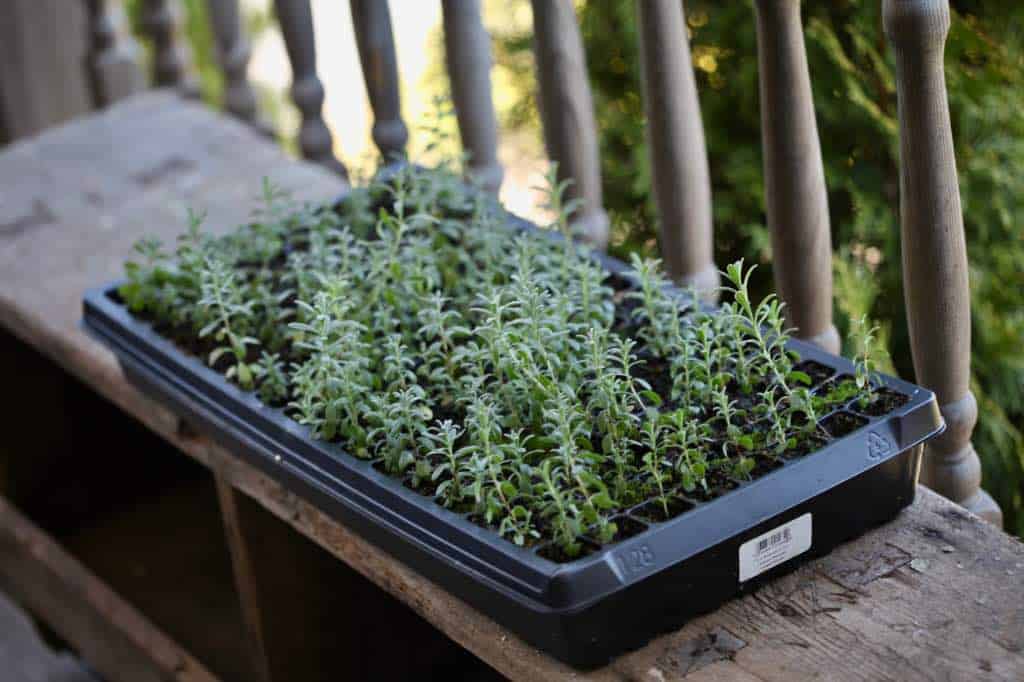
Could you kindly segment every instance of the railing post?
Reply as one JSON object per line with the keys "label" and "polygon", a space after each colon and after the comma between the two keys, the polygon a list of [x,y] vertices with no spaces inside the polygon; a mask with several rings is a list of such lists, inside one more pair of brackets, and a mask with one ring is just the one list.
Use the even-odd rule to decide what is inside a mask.
{"label": "railing post", "polygon": [[316,57],[312,11],[309,0],[275,0],[275,7],[293,73],[291,95],[302,116],[299,137],[299,144],[303,157],[321,164],[348,179],[347,171],[334,154],[332,136],[322,117],[324,90],[316,71]]}
{"label": "railing post", "polygon": [[491,192],[497,193],[503,178],[503,169],[497,158],[497,122],[493,103],[490,71],[492,64],[490,37],[483,25],[479,0],[442,0],[447,65],[453,99],[463,147],[469,154],[469,172],[480,184]]}
{"label": "railing post", "polygon": [[571,197],[582,199],[583,205],[572,222],[587,242],[604,250],[609,240],[609,219],[603,208],[599,152],[594,112],[585,61],[585,54],[572,0],[532,0],[534,35],[540,110],[548,156],[558,163],[559,179],[571,178],[574,183],[569,193]]}
{"label": "railing post", "polygon": [[720,279],[714,260],[710,177],[703,129],[682,0],[636,0],[638,18],[648,142],[651,157],[653,189],[660,220],[661,253],[671,278],[691,286],[707,298],[716,298]]}
{"label": "railing post", "polygon": [[87,6],[90,16],[91,42],[88,62],[94,101],[97,107],[104,107],[143,89],[142,75],[138,65],[139,48],[130,35],[123,31],[123,14],[116,5],[112,7],[109,0],[87,0]]}
{"label": "railing post", "polygon": [[756,0],[756,13],[766,212],[771,236],[776,288],[785,304],[788,324],[797,329],[797,335],[833,353],[839,353],[840,339],[832,321],[832,253],[826,187],[800,15],[800,0]]}
{"label": "railing post", "polygon": [[207,7],[217,46],[217,53],[224,76],[224,105],[227,112],[265,132],[269,132],[270,128],[259,120],[255,94],[247,76],[247,69],[251,52],[250,44],[244,32],[240,15],[238,0],[207,0]]}
{"label": "railing post", "polygon": [[179,36],[178,23],[180,12],[179,6],[171,0],[143,0],[142,13],[142,28],[152,40],[154,49],[153,76],[155,84],[160,87],[175,87],[188,96],[198,96],[199,89],[194,77],[190,72],[191,56],[187,44]]}
{"label": "railing post", "polygon": [[404,156],[408,135],[407,127],[402,120],[396,55],[391,22],[387,0],[350,0],[351,15],[366,88],[375,119],[372,129],[372,138],[386,162]]}
{"label": "railing post", "polygon": [[980,488],[981,472],[979,459],[969,439],[977,418],[977,403],[969,388],[971,331],[968,264],[943,65],[944,44],[951,21],[947,0],[883,0],[884,29],[895,56],[900,133],[900,204],[904,287],[913,359],[918,381],[935,391],[948,430],[927,445],[925,482],[942,494],[992,522],[1001,525],[1002,513],[990,496]]}

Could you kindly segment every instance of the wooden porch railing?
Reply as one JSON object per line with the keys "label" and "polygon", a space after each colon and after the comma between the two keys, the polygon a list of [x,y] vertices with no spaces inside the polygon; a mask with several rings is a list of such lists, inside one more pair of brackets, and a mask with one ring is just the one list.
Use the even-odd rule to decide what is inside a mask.
{"label": "wooden porch railing", "polygon": [[[980,464],[970,440],[978,409],[969,389],[970,322],[966,251],[942,61],[950,18],[947,0],[883,0],[885,32],[896,57],[901,149],[901,233],[907,310],[917,380],[936,391],[949,429],[929,446],[924,481],[943,494],[995,523],[1001,523],[1001,510],[980,487]],[[825,183],[798,0],[756,0],[756,11],[767,218],[775,254],[776,285],[798,335],[830,351],[839,351],[839,339],[832,321],[831,244]],[[652,172],[663,257],[672,276],[706,293],[714,292],[719,277],[712,255],[713,234],[708,161],[681,0],[637,0],[645,103],[652,154]],[[571,192],[583,202],[574,219],[584,238],[601,249],[608,243],[609,223],[602,202],[598,137],[580,33],[571,0],[532,0],[539,103],[547,150],[563,177],[575,180]],[[489,83],[490,50],[478,0],[443,0],[445,43],[452,94],[464,147],[470,154],[470,169],[491,191],[499,188],[503,172],[497,160],[497,128]],[[384,157],[403,154],[409,132],[401,119],[395,50],[388,7],[384,0],[350,0],[367,92],[374,113],[373,138]],[[313,20],[309,0],[274,0],[294,75],[291,94],[302,115],[300,145],[303,155],[344,175],[345,169],[332,151],[332,137],[322,118],[323,88],[316,72]],[[207,0],[226,80],[225,109],[245,121],[258,121],[251,89],[244,76],[249,50],[239,22],[237,0]],[[92,65],[106,78],[96,99],[106,104],[133,89],[109,81],[123,77],[121,65],[132,50],[110,29],[112,11],[105,0],[89,0],[94,35]],[[156,47],[155,82],[185,84],[187,64],[167,0],[146,0],[146,27]]]}
{"label": "wooden porch railing", "polygon": [[178,29],[181,11],[180,4],[171,0],[142,0],[142,28],[152,39],[154,56],[153,63],[153,81],[155,85],[179,87],[191,95],[198,94],[198,85],[190,69],[191,63],[190,51],[186,42],[181,40]]}
{"label": "wooden porch railing", "polygon": [[218,58],[224,77],[223,106],[228,113],[261,129],[265,128],[258,115],[256,95],[247,78],[247,71],[251,50],[248,38],[244,33],[237,0],[229,2],[212,2],[207,5],[216,41]]}
{"label": "wooden porch railing", "polygon": [[919,382],[935,391],[948,430],[928,445],[922,482],[955,501],[1001,526],[1001,509],[981,487],[981,463],[970,441],[977,418],[977,403],[969,388],[971,336],[970,303],[967,254],[943,65],[943,49],[951,22],[947,0],[884,0],[884,29],[896,59],[896,80],[899,105],[901,228],[904,290],[915,371]]}

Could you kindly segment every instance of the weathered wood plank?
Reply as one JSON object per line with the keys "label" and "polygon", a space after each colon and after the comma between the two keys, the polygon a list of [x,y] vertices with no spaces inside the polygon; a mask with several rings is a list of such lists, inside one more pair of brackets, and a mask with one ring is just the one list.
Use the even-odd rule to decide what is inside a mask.
{"label": "weathered wood plank", "polygon": [[981,462],[970,441],[979,410],[970,388],[971,324],[968,262],[944,71],[943,53],[950,22],[948,0],[885,0],[883,7],[885,31],[895,57],[900,135],[900,214],[904,294],[915,372],[920,383],[934,390],[948,429],[927,446],[923,477],[928,484],[951,499],[1000,526],[1003,514],[994,501],[981,487]]}
{"label": "weathered wood plank", "polygon": [[[831,680],[965,678],[1021,679],[1024,666],[1024,546],[955,505],[921,488],[917,503],[892,522],[744,598],[733,601],[605,667],[585,674],[573,671],[528,646],[501,627],[213,443],[179,428],[179,419],[128,384],[112,356],[78,330],[80,291],[116,275],[134,237],[154,232],[167,238],[179,231],[184,203],[207,207],[216,226],[244,217],[261,175],[268,174],[287,187],[303,188],[306,196],[330,197],[344,185],[334,176],[309,164],[285,161],[281,153],[240,124],[162,94],[130,99],[104,113],[19,145],[0,156],[0,184],[17,199],[0,207],[0,323],[39,349],[231,485],[412,608],[461,645],[513,679],[562,680],[572,677],[605,680],[756,679],[783,680],[817,677]],[[167,131],[167,141],[108,149],[102,140],[115,129],[126,139],[144,140],[154,123]],[[171,153],[189,170],[169,172],[162,181],[141,186],[137,179],[166,166]],[[74,172],[78,154],[90,160],[93,173]],[[46,200],[46,215],[32,208],[36,200]],[[92,184],[99,167],[106,182]],[[86,197],[99,192],[96,204]]]}
{"label": "weathered wood plank", "polygon": [[212,681],[217,679],[200,664],[64,551],[55,542],[26,519],[0,496],[0,588],[14,596],[45,621],[62,637],[69,642],[106,678],[113,682]]}

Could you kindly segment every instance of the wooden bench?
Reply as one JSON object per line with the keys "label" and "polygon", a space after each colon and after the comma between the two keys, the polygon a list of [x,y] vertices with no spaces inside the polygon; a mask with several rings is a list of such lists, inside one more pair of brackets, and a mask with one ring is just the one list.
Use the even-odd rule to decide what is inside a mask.
{"label": "wooden bench", "polygon": [[[278,588],[288,572],[303,573],[291,539],[267,528],[268,511],[401,601],[457,643],[507,677],[526,680],[810,679],[1024,679],[1024,545],[958,506],[921,487],[917,501],[896,520],[744,598],[733,601],[601,669],[584,674],[568,668],[532,648],[401,563],[205,438],[128,384],[113,356],[79,329],[81,293],[118,276],[136,238],[151,234],[170,242],[182,230],[187,206],[208,210],[210,227],[225,230],[247,217],[264,175],[301,198],[328,199],[345,189],[344,180],[320,166],[292,160],[252,128],[164,90],[132,97],[100,113],[11,146],[0,154],[0,325],[205,467],[215,476],[250,648],[262,680],[311,680],[308,664],[332,644],[301,619],[319,599],[339,586],[313,580],[300,595]],[[84,620],[79,627],[69,622],[62,635],[89,656],[90,627]],[[90,660],[109,680],[134,679],[115,663]],[[43,560],[0,551],[0,577],[16,562]],[[35,588],[29,580],[4,585],[17,599]],[[134,621],[114,618],[109,627],[129,634],[139,627]],[[369,616],[356,608],[331,614],[333,618],[362,620]],[[41,605],[35,611],[50,621],[62,618],[58,607]],[[395,656],[402,656],[403,642],[394,642]],[[333,661],[342,668],[356,661]]]}

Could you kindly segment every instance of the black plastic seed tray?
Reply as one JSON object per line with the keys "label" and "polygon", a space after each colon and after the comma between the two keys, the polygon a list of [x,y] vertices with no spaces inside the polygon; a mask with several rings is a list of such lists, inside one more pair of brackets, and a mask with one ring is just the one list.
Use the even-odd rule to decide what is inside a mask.
{"label": "black plastic seed tray", "polygon": [[[84,300],[84,327],[116,354],[129,379],[189,422],[283,484],[534,645],[575,666],[588,667],[604,663],[619,652],[638,647],[658,633],[671,629],[813,556],[817,556],[893,516],[914,499],[923,441],[944,429],[932,392],[895,378],[882,377],[885,388],[907,396],[908,402],[882,418],[859,414],[852,404],[838,411],[855,429],[820,449],[660,524],[640,517],[634,508],[617,520],[639,533],[566,564],[547,560],[533,548],[521,548],[436,503],[331,444],[311,439],[306,428],[264,404],[164,338],[118,303],[115,283],[88,293]],[[854,372],[851,362],[795,340],[791,348],[832,376]],[[600,259],[611,272],[628,277],[628,269],[619,261]]]}

